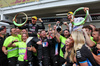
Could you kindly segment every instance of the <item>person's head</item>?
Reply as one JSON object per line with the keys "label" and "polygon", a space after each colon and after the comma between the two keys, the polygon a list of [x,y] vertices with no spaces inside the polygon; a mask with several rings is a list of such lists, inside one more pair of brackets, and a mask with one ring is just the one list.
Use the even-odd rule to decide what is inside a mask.
{"label": "person's head", "polygon": [[3,26],[1,27],[5,29],[3,29],[5,34],[6,34],[6,26]]}
{"label": "person's head", "polygon": [[0,33],[1,35],[5,35],[5,31],[4,28],[0,28]]}
{"label": "person's head", "polygon": [[37,20],[37,17],[36,16],[32,16],[31,18],[32,24],[36,24]]}
{"label": "person's head", "polygon": [[51,36],[52,36],[54,39],[55,35],[54,33],[55,33],[53,29],[52,32]]}
{"label": "person's head", "polygon": [[56,25],[54,25],[53,28],[53,30],[56,30]]}
{"label": "person's head", "polygon": [[17,35],[16,28],[12,28],[10,29],[11,35],[15,35],[16,36]]}
{"label": "person's head", "polygon": [[74,41],[70,41],[72,40],[68,38],[65,42],[66,48],[69,49],[73,47]]}
{"label": "person's head", "polygon": [[52,30],[49,30],[48,33],[49,37],[52,33]]}
{"label": "person's head", "polygon": [[94,32],[96,28],[96,26],[95,25],[90,24],[89,26],[91,27]]}
{"label": "person's head", "polygon": [[68,38],[70,35],[70,34],[69,30],[65,29],[64,32],[64,37]]}
{"label": "person's head", "polygon": [[21,32],[19,28],[16,28],[16,29],[17,34],[21,34],[19,33]]}
{"label": "person's head", "polygon": [[27,30],[26,29],[22,29],[21,33],[27,33]]}
{"label": "person's head", "polygon": [[74,41],[74,49],[77,50],[81,48],[84,43],[85,45],[85,39],[83,33],[79,31],[74,31],[70,34],[72,35],[69,37],[71,40],[72,41]]}
{"label": "person's head", "polygon": [[68,12],[67,15],[68,19],[71,20],[72,18],[73,12]]}
{"label": "person's head", "polygon": [[75,54],[76,50],[81,49],[83,45],[84,43],[85,45],[85,39],[83,33],[79,31],[72,31],[71,36],[69,38],[72,42],[73,40],[74,45],[71,51],[70,58],[71,61],[74,62],[74,58],[76,54],[76,52]]}
{"label": "person's head", "polygon": [[22,41],[26,42],[26,41],[28,37],[28,33],[23,33],[21,34],[22,38]]}
{"label": "person's head", "polygon": [[43,30],[41,31],[41,35],[39,35],[43,38],[46,37],[46,32],[47,31]]}
{"label": "person's head", "polygon": [[84,29],[85,28],[88,35],[91,35],[92,31],[92,29],[88,24],[87,26],[83,26],[82,29]]}
{"label": "person's head", "polygon": [[93,40],[97,42],[97,44],[100,40],[100,28],[96,28],[94,32],[93,30],[92,37],[93,35]]}

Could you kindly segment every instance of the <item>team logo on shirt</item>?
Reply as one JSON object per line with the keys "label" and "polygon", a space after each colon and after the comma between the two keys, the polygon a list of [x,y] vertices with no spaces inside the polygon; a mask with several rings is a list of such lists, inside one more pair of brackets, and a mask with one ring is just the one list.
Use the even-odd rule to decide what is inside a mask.
{"label": "team logo on shirt", "polygon": [[35,29],[35,27],[32,27],[32,29]]}
{"label": "team logo on shirt", "polygon": [[42,42],[43,47],[48,47],[48,42]]}
{"label": "team logo on shirt", "polygon": [[78,51],[76,53],[77,58],[81,58],[82,56],[81,57],[81,53],[82,52]]}

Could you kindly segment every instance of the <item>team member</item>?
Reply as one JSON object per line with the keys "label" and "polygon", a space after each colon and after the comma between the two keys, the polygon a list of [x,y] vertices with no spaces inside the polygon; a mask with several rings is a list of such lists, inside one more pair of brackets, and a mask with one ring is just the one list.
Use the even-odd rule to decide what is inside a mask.
{"label": "team member", "polygon": [[[72,22],[77,23],[78,23],[84,19],[85,18],[80,17],[76,18],[74,16],[74,21],[72,18],[73,12],[68,12],[67,14],[68,18],[70,21],[69,26],[69,30],[71,34],[72,30],[79,30],[80,32],[81,28],[82,30],[83,24],[76,26],[72,24]],[[89,10],[89,8],[85,7],[84,10],[86,13],[86,10]],[[90,15],[89,18],[91,18]],[[87,21],[89,21],[88,18]],[[86,20],[85,19],[85,21],[86,21]]]}
{"label": "team member", "polygon": [[25,29],[22,29],[21,32],[21,34],[29,32]]}
{"label": "team member", "polygon": [[91,27],[93,31],[91,32],[95,31],[96,27],[96,26],[92,24],[88,25]]}
{"label": "team member", "polygon": [[72,51],[73,45],[73,41],[72,41],[68,38],[65,43],[66,44],[65,49],[65,53],[64,58],[66,59],[64,64],[62,65],[65,66],[63,65],[68,66],[72,66],[73,64],[73,63],[70,59],[71,49]]}
{"label": "team member", "polygon": [[23,29],[28,28],[29,33],[29,37],[33,36],[31,37],[36,36],[37,36],[38,30],[39,29],[45,29],[45,27],[41,18],[39,18],[39,22],[40,21],[42,26],[40,26],[36,24],[37,20],[37,17],[36,16],[32,16],[31,18],[32,24],[32,26],[27,25],[20,27]]}
{"label": "team member", "polygon": [[[49,66],[49,63],[50,63],[50,54],[49,53],[51,52],[49,51],[50,50],[50,46],[52,44],[52,39],[48,39],[45,30],[43,30],[41,31],[41,41],[42,41],[42,45],[39,45],[40,48],[38,49],[42,51],[37,53],[38,53],[40,56],[39,56],[39,59],[41,59],[43,61],[43,66]],[[41,49],[40,49],[41,48]]]}
{"label": "team member", "polygon": [[[71,61],[74,62],[74,56],[76,56],[77,64],[80,66],[96,66],[97,65],[93,56],[91,52],[89,47],[85,44],[85,39],[83,33],[79,31],[74,31],[70,34],[72,35],[69,37],[74,43],[74,45],[73,49],[74,49],[71,53]],[[75,51],[75,55],[74,53]]]}
{"label": "team member", "polygon": [[8,66],[8,61],[7,56],[3,53],[2,48],[5,38],[4,36],[5,34],[4,28],[0,28],[0,66]]}
{"label": "team member", "polygon": [[87,45],[92,48],[93,47],[96,45],[96,42],[94,41],[92,35],[91,37],[92,33],[92,29],[88,24],[87,26],[83,26],[82,28],[84,33]]}
{"label": "team member", "polygon": [[[3,45],[2,50],[4,53],[5,54],[6,54],[9,61],[9,66],[16,66],[18,54],[18,48],[16,47],[8,47],[9,44],[13,44],[15,42],[17,41],[15,40],[20,41],[21,39],[22,38],[18,38],[16,31],[16,28],[12,28],[11,31],[11,36],[7,37],[4,42]],[[7,47],[7,51],[6,49]]]}
{"label": "team member", "polygon": [[59,60],[60,63],[58,64],[62,65],[65,61],[64,60],[64,51],[61,49],[65,46],[65,42],[70,35],[69,30],[65,29],[64,32],[64,36],[63,36],[56,32],[58,31],[55,31],[56,38],[57,40],[60,44],[60,53],[59,51],[60,58],[60,62]]}
{"label": "team member", "polygon": [[51,34],[48,38],[50,42],[51,40],[51,43],[49,45],[49,50],[50,60],[51,66],[59,66],[59,57],[60,45],[57,40],[56,37],[55,33],[54,35],[54,31],[55,30],[51,31]]}
{"label": "team member", "polygon": [[63,46],[64,48],[65,42],[70,35],[69,30],[65,29],[64,32],[64,37],[58,33],[56,35],[58,36],[56,36],[58,41],[62,42],[61,43],[60,49],[61,47],[60,52],[60,56],[64,58],[63,51],[62,50]]}
{"label": "team member", "polygon": [[[31,20],[32,22],[32,26],[27,25],[20,27],[23,28],[28,28],[29,33],[29,37],[27,41],[27,46],[30,47],[31,45],[35,47],[37,50],[38,44],[37,46],[36,42],[39,41],[37,37],[38,28],[39,29],[45,29],[45,27],[42,20],[41,19],[40,17],[39,21],[40,21],[42,26],[40,26],[36,24],[37,20],[37,17],[36,16],[32,16]],[[32,64],[33,57],[33,52],[27,50],[28,58],[28,59]],[[35,64],[37,62],[33,62],[36,66],[38,64]],[[35,57],[36,57],[36,56],[35,55]]]}
{"label": "team member", "polygon": [[92,53],[97,63],[100,65],[100,28],[97,29],[96,27],[95,31],[93,31],[92,37],[93,35],[93,40],[97,42],[97,44],[93,49],[93,53]]}

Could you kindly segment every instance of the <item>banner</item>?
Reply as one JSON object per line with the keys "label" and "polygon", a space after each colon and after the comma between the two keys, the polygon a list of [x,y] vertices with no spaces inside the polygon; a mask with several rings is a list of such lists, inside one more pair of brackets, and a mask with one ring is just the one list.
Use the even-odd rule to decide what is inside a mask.
{"label": "banner", "polygon": [[8,7],[21,4],[32,2],[38,2],[40,0],[0,0],[0,5],[1,9],[3,7]]}

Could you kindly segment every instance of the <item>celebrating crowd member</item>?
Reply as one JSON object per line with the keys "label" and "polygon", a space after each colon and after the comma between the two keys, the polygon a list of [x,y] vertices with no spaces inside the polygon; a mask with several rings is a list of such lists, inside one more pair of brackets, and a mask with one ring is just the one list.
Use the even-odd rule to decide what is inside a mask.
{"label": "celebrating crowd member", "polygon": [[[40,21],[42,26],[40,26],[36,24],[37,20],[37,17],[36,16],[32,16],[31,20],[32,22],[32,26],[30,26],[26,25],[21,27],[22,28],[28,28],[29,33],[29,37],[27,42],[27,46],[30,47],[31,45],[36,47],[34,48],[38,48],[37,47],[36,41],[39,41],[37,36],[38,30],[39,29],[45,29],[45,27],[42,20],[41,19],[40,17],[39,20]],[[33,61],[33,52],[27,50],[28,57],[28,61],[30,61],[30,62],[35,64],[36,65],[35,63],[37,62],[31,62]],[[35,56],[34,56],[35,59],[37,57]]]}
{"label": "celebrating crowd member", "polygon": [[[72,24],[72,22],[77,23],[78,23],[84,19],[84,18],[81,17],[75,18],[75,16],[73,20],[72,18],[73,12],[68,12],[68,14],[67,14],[69,21],[70,19],[69,28],[70,33],[72,30],[79,30],[80,32],[81,28],[82,30],[83,24],[76,26]],[[84,11],[86,12],[86,10],[90,10],[88,9],[90,8],[84,7]],[[88,20],[87,18],[85,21]],[[89,17],[90,19],[90,16]]]}
{"label": "celebrating crowd member", "polygon": [[10,47],[18,47],[19,48],[18,52],[19,56],[18,55],[19,66],[27,66],[28,64],[27,60],[28,61],[26,58],[24,61],[24,58],[27,46],[26,43],[27,37],[28,39],[28,34],[24,34],[23,32],[22,37],[22,42],[17,42],[17,39],[15,43],[11,43],[7,46]]}
{"label": "celebrating crowd member", "polygon": [[[49,55],[49,46],[51,44],[50,40],[47,37],[45,30],[43,30],[41,31],[41,41],[42,41],[42,43],[41,46],[39,48],[40,51],[38,51],[38,59],[39,59],[39,62],[43,61],[43,66],[49,66],[49,63],[50,63],[50,57],[49,57],[50,55]],[[40,48],[41,47],[41,48]],[[40,52],[41,51],[41,52]]]}
{"label": "celebrating crowd member", "polygon": [[5,39],[9,36],[11,35],[8,33],[7,32],[6,26],[2,26],[3,29],[4,27],[3,31],[4,29],[4,37]]}
{"label": "celebrating crowd member", "polygon": [[93,49],[93,53],[92,53],[97,63],[100,65],[100,60],[99,62],[100,58],[100,28],[96,28],[95,31],[93,31],[92,37],[93,35],[93,40],[97,42],[97,44]]}
{"label": "celebrating crowd member", "polygon": [[[73,51],[71,53],[71,61],[75,62],[74,61],[74,56],[76,56],[77,64],[80,66],[90,66],[88,65],[92,66],[96,66],[97,65],[93,56],[91,52],[89,47],[88,47],[86,43],[85,45],[85,39],[83,33],[79,31],[73,31],[71,34],[70,38],[74,43]],[[75,51],[75,55],[74,53]]]}
{"label": "celebrating crowd member", "polygon": [[21,34],[29,32],[25,29],[22,29],[21,32]]}
{"label": "celebrating crowd member", "polygon": [[[9,44],[13,44],[15,42],[17,41],[15,40],[20,41],[21,39],[22,38],[18,38],[16,30],[16,28],[12,28],[11,31],[11,36],[7,37],[4,42],[3,45],[2,50],[4,53],[5,54],[6,54],[9,61],[9,66],[16,66],[18,54],[18,48],[16,47],[8,47]],[[7,51],[6,49],[7,47]]]}
{"label": "celebrating crowd member", "polygon": [[92,33],[92,29],[88,24],[87,26],[83,26],[83,30],[85,37],[87,45],[92,48],[92,47],[96,45],[96,42],[94,41],[92,35],[91,37]]}
{"label": "celebrating crowd member", "polygon": [[65,43],[66,45],[65,52],[66,50],[64,57],[66,60],[64,64],[62,65],[64,66],[64,65],[68,66],[72,66],[73,64],[73,63],[70,59],[71,49],[72,51],[73,45],[73,41],[72,41],[68,38]]}
{"label": "celebrating crowd member", "polygon": [[[56,36],[58,41],[62,42],[61,43],[61,46],[59,47],[63,48],[65,44],[65,42],[70,35],[69,30],[65,29],[64,32],[64,37],[62,36],[58,33],[56,35],[58,36]],[[63,52],[60,48],[60,56],[63,57],[64,57]]]}
{"label": "celebrating crowd member", "polygon": [[91,27],[94,32],[96,28],[96,26],[95,25],[90,24],[89,26]]}
{"label": "celebrating crowd member", "polygon": [[0,66],[8,66],[8,61],[7,56],[3,53],[2,48],[5,38],[4,35],[5,37],[5,33],[4,28],[0,28]]}
{"label": "celebrating crowd member", "polygon": [[51,66],[59,66],[59,61],[60,63],[59,59],[59,55],[60,47],[60,43],[57,41],[56,36],[54,30],[51,32],[51,37],[53,38],[48,38],[50,42],[51,41],[52,41],[49,46],[49,50],[50,60]]}
{"label": "celebrating crowd member", "polygon": [[69,30],[65,29],[64,32],[64,37],[58,33],[57,32],[56,30],[55,32],[57,41],[60,43],[60,54],[59,52],[60,58],[60,62],[59,60],[61,66],[65,61],[63,61],[64,59],[64,50],[63,52],[62,48],[65,47],[65,42],[70,35]]}

